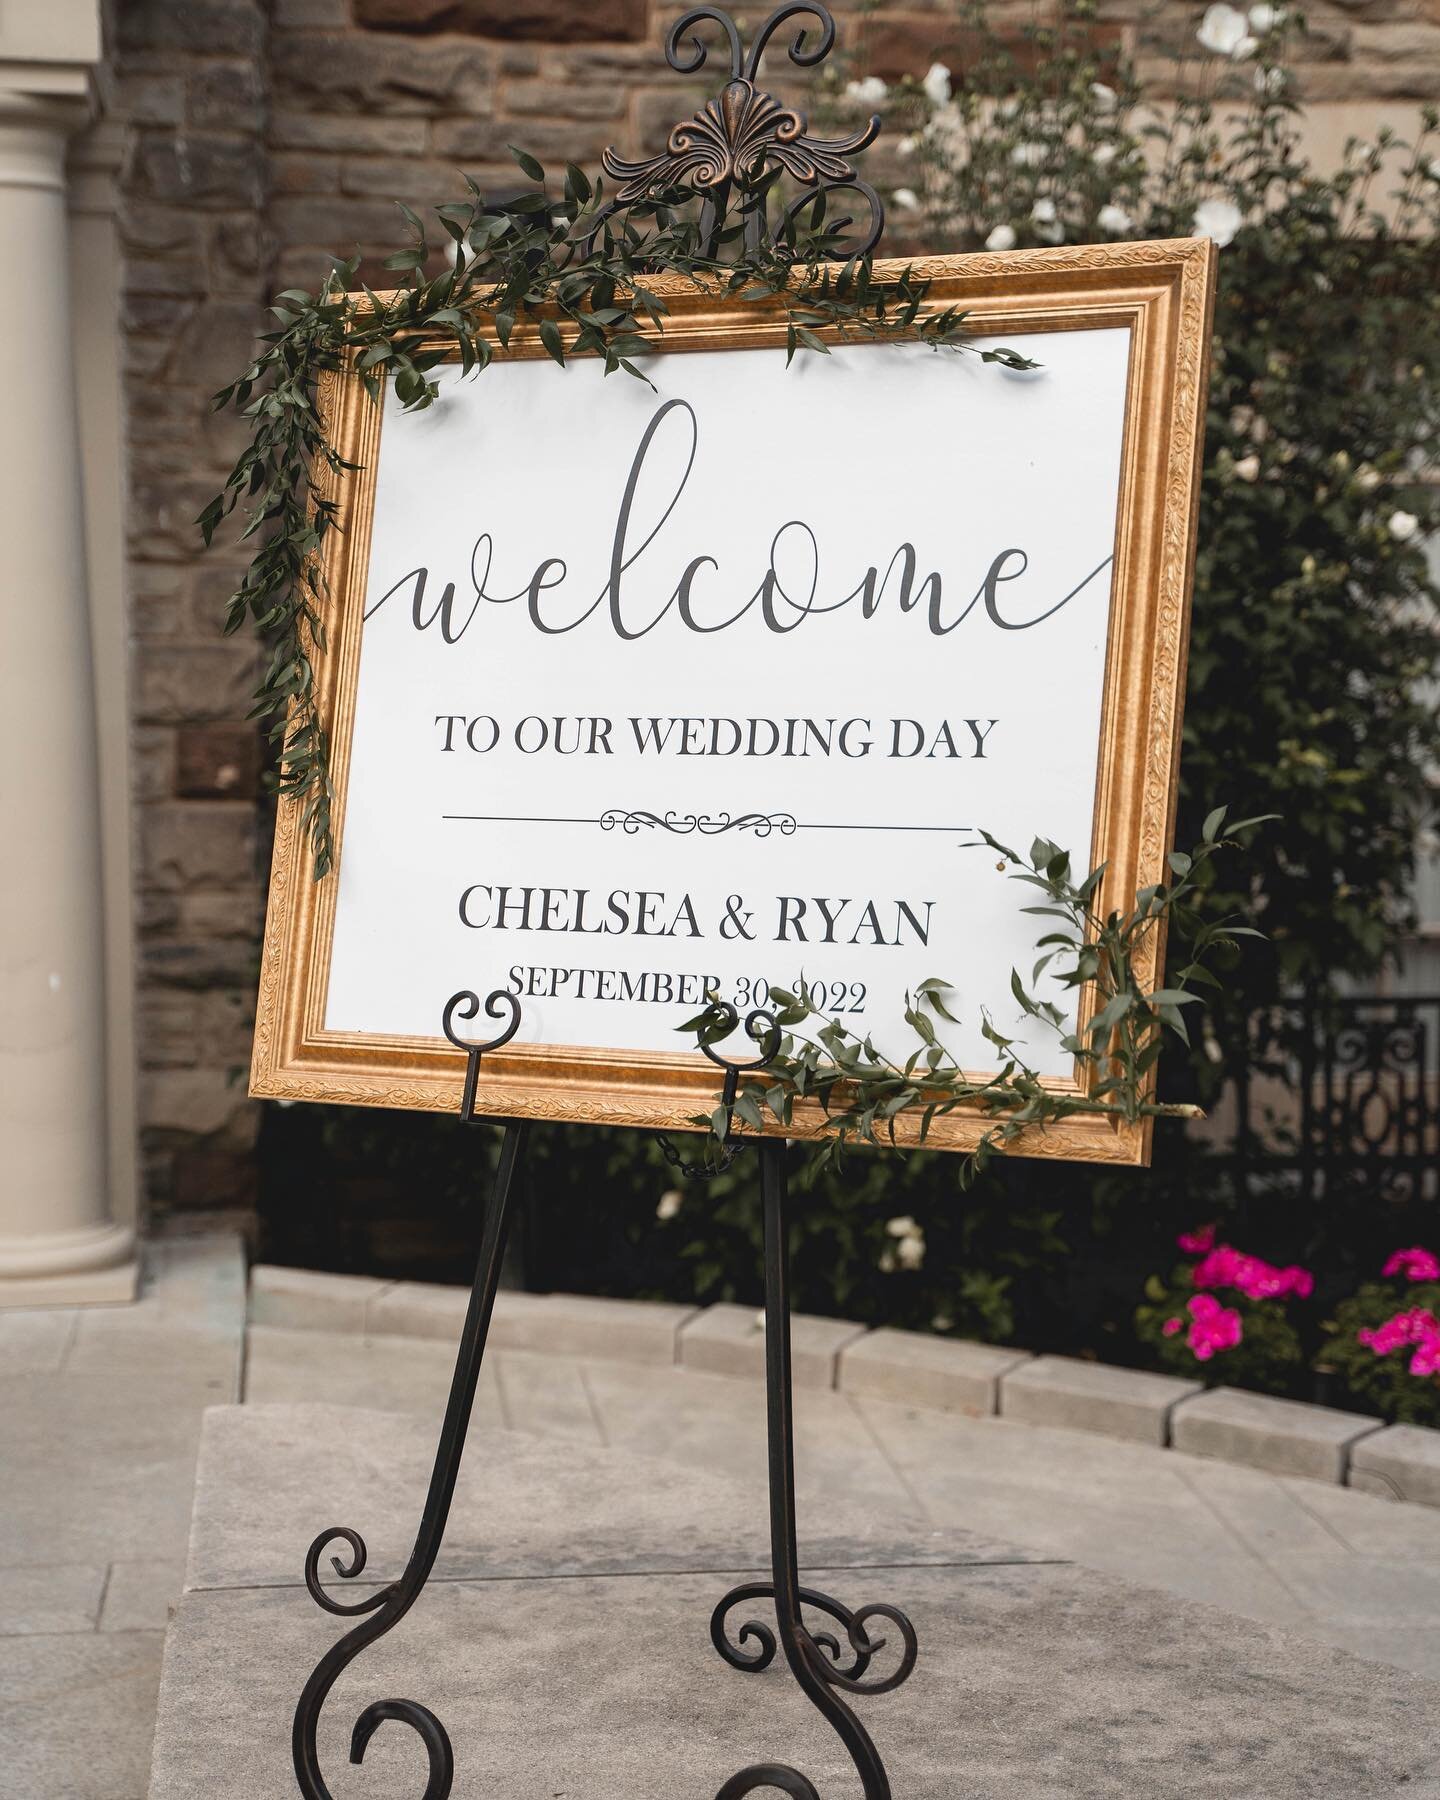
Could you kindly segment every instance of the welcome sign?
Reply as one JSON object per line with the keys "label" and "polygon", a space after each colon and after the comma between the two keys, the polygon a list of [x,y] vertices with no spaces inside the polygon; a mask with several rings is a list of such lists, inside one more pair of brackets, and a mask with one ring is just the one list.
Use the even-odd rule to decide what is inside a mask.
{"label": "welcome sign", "polygon": [[[1040,366],[1027,374],[913,344],[854,342],[786,364],[783,317],[667,283],[671,317],[642,384],[577,357],[562,371],[535,345],[516,345],[478,381],[440,370],[440,402],[419,415],[369,401],[354,374],[335,376],[324,394],[333,442],[361,471],[336,481],[344,531],[330,536],[325,705],[333,724],[338,872],[316,884],[292,807],[280,815],[252,1085],[258,1094],[439,1108],[455,1106],[464,1062],[439,1033],[443,1003],[459,988],[510,990],[523,1006],[518,1037],[482,1068],[480,1105],[490,1112],[676,1127],[705,1105],[716,1075],[675,1028],[715,992],[744,1011],[806,980],[820,1006],[901,1059],[914,1047],[903,1018],[906,991],[935,976],[952,984],[950,1047],[977,1074],[993,1062],[982,1019],[1010,1028],[1009,967],[1030,963],[1037,930],[976,840],[979,828],[1024,846],[1038,833],[1107,868],[1111,904],[1161,876],[1172,811],[1213,250],[1188,241],[945,259],[920,265],[937,302],[966,305],[977,339],[1014,343]],[[1143,1157],[1146,1136],[1085,1116],[1051,1129],[1036,1150],[1118,1161]],[[1027,1043],[1026,1058],[1060,1088],[1077,1079],[1056,1041]],[[930,1142],[968,1147],[981,1127],[963,1114],[935,1122]]]}

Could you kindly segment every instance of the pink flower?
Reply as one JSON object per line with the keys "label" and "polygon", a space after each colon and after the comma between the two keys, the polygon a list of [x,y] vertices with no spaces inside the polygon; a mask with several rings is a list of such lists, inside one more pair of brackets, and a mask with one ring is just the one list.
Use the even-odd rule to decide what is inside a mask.
{"label": "pink flower", "polygon": [[1197,1289],[1233,1287],[1252,1300],[1283,1298],[1291,1293],[1305,1299],[1313,1290],[1313,1275],[1298,1265],[1279,1267],[1259,1258],[1223,1245],[1211,1249],[1192,1271],[1192,1283]]}
{"label": "pink flower", "polygon": [[1193,1319],[1187,1338],[1187,1344],[1198,1361],[1208,1361],[1218,1352],[1233,1348],[1242,1341],[1243,1327],[1239,1313],[1233,1309],[1225,1307],[1208,1294],[1192,1296],[1187,1305]]}
{"label": "pink flower", "polygon": [[1410,1372],[1417,1376],[1430,1376],[1440,1372],[1440,1336],[1434,1336],[1423,1341],[1416,1347],[1409,1366]]}
{"label": "pink flower", "polygon": [[[1440,1320],[1428,1309],[1416,1307],[1396,1314],[1377,1328],[1360,1328],[1357,1332],[1357,1340],[1373,1350],[1379,1357],[1410,1345],[1418,1346],[1411,1367],[1413,1373],[1434,1373],[1440,1366],[1440,1343]],[[1429,1366],[1422,1368],[1415,1366],[1424,1359],[1429,1359]]]}
{"label": "pink flower", "polygon": [[1178,1248],[1189,1254],[1202,1255],[1214,1246],[1216,1226],[1211,1223],[1202,1226],[1191,1232],[1180,1234],[1177,1239]]}
{"label": "pink flower", "polygon": [[1402,1273],[1411,1282],[1440,1280],[1440,1260],[1429,1250],[1419,1247],[1400,1249],[1393,1253],[1384,1264],[1382,1274],[1387,1277]]}
{"label": "pink flower", "polygon": [[1176,1335],[1182,1328],[1183,1321],[1178,1317],[1172,1317],[1163,1323],[1162,1330],[1167,1337]]}

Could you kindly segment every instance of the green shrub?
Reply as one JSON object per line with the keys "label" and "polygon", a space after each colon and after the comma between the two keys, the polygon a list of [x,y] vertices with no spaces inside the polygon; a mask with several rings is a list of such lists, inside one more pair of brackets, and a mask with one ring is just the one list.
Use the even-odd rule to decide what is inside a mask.
{"label": "green shrub", "polygon": [[1440,1380],[1422,1359],[1420,1373],[1411,1372],[1416,1350],[1408,1343],[1387,1351],[1364,1341],[1360,1333],[1377,1332],[1399,1315],[1414,1311],[1428,1314],[1432,1323],[1440,1310],[1440,1284],[1424,1283],[1400,1289],[1395,1283],[1364,1284],[1356,1295],[1340,1304],[1324,1328],[1328,1339],[1323,1354],[1324,1365],[1338,1376],[1347,1394],[1358,1404],[1390,1421],[1431,1426],[1440,1425]]}

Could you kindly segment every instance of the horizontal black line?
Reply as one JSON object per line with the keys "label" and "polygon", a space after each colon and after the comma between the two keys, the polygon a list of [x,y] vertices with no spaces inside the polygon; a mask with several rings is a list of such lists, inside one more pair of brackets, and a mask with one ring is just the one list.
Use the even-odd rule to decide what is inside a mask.
{"label": "horizontal black line", "polygon": [[[771,1564],[759,1560],[714,1566],[654,1566],[636,1569],[605,1568],[462,1573],[438,1572],[430,1575],[427,1586],[599,1580],[628,1580],[769,1574]],[[886,1561],[802,1563],[802,1574],[984,1570],[998,1568],[1071,1567],[1070,1559],[1000,1555],[989,1558]],[[303,1583],[286,1578],[277,1580],[260,1577],[251,1582],[201,1585],[190,1592],[234,1593],[302,1590]],[[394,1585],[395,1581],[376,1576],[345,1584],[337,1580],[329,1584],[329,1592],[358,1594]]]}
{"label": "horizontal black line", "polygon": [[[915,832],[942,833],[966,831],[974,828],[967,825],[928,825],[817,823],[796,822],[793,830]],[[446,814],[441,819],[453,822],[473,822],[599,824],[599,819],[592,817],[560,817],[521,815],[468,815]]]}

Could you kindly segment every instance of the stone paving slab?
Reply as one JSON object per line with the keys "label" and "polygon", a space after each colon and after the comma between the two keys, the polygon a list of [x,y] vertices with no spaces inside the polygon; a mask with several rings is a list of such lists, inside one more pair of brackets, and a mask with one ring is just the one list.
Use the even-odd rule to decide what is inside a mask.
{"label": "stone paving slab", "polygon": [[[827,1566],[823,1554],[806,1558],[806,1576],[854,1605],[885,1598],[911,1613],[923,1648],[915,1676],[895,1694],[856,1702],[905,1800],[1126,1800],[1157,1791],[1184,1800],[1424,1799],[1429,1772],[1440,1766],[1440,1687],[1303,1640],[1067,1564],[975,1559],[973,1543],[948,1533],[916,1567],[903,1537],[887,1545],[874,1533]],[[851,1800],[858,1786],[841,1747],[780,1666],[754,1677],[723,1667],[707,1640],[709,1609],[745,1565],[652,1571],[656,1466],[621,1454],[530,1443],[548,1459],[557,1512],[568,1511],[571,1539],[550,1538],[555,1573],[436,1581],[401,1628],[365,1653],[341,1680],[322,1721],[321,1760],[346,1800],[392,1800],[423,1788],[423,1752],[402,1724],[383,1725],[358,1771],[344,1760],[351,1722],[372,1699],[401,1694],[433,1707],[455,1741],[458,1792],[534,1800],[705,1800],[741,1765],[774,1758],[800,1766],[829,1800]],[[186,1592],[168,1635],[150,1800],[251,1800],[290,1792],[288,1741],[294,1700],[315,1662],[345,1629],[299,1587],[244,1586]],[[237,1515],[263,1520],[299,1451],[262,1408],[208,1419],[206,1440],[251,1452],[228,1476],[254,1493]],[[540,1457],[505,1465],[489,1457],[489,1494],[463,1498],[457,1523],[462,1543],[535,1506]],[[632,1531],[627,1573],[585,1573],[588,1502],[602,1479]],[[317,1463],[334,1456],[332,1426],[345,1424],[362,1466],[383,1468],[396,1450],[384,1415],[330,1420],[277,1408],[322,1437]],[[216,1540],[207,1520],[228,1490],[212,1481],[198,1495],[196,1545]],[[741,1499],[724,1480],[704,1481],[712,1509],[732,1511]],[[694,1494],[666,1486],[671,1535]]]}
{"label": "stone paving slab", "polygon": [[1007,1350],[974,1342],[900,1331],[887,1327],[874,1331],[842,1350],[839,1361],[839,1385],[844,1393],[976,1416],[990,1416],[997,1411],[1000,1378],[1029,1360],[1029,1352]]}
{"label": "stone paving slab", "polygon": [[1049,1355],[1037,1357],[1001,1375],[999,1409],[1005,1417],[1023,1422],[1088,1431],[1160,1446],[1169,1443],[1171,1414],[1179,1402],[1202,1392],[1201,1384],[1154,1373],[1120,1368],[1074,1358]]}
{"label": "stone paving slab", "polygon": [[[579,1575],[766,1566],[768,1558],[765,1488],[680,1462],[502,1431],[471,1431],[459,1479],[450,1529],[437,1566],[442,1578],[510,1578],[541,1574]],[[204,1420],[187,1578],[189,1589],[292,1584],[301,1579],[305,1552],[318,1532],[338,1522],[360,1531],[371,1553],[367,1575],[383,1582],[399,1574],[412,1544],[434,1456],[437,1421],[333,1406],[251,1406],[213,1409]],[[801,1518],[806,1557],[834,1561],[1026,1560],[1034,1555],[995,1537],[938,1528],[919,1514],[842,1498]]]}
{"label": "stone paving slab", "polygon": [[[162,1632],[155,1631],[0,1638],[0,1791],[7,1800],[137,1800],[146,1790],[164,1641]],[[191,1789],[191,1800],[206,1790],[199,1784]]]}
{"label": "stone paving slab", "polygon": [[[763,1379],[765,1371],[765,1335],[763,1310],[721,1302],[707,1308],[685,1324],[679,1334],[679,1359],[684,1366],[711,1373]],[[846,1346],[865,1337],[867,1328],[855,1322],[795,1313],[791,1321],[792,1374],[795,1388],[831,1389],[837,1385],[837,1359]]]}
{"label": "stone paving slab", "polygon": [[1350,1458],[1349,1485],[1359,1491],[1440,1508],[1440,1431],[1398,1424],[1374,1432],[1355,1443]]}
{"label": "stone paving slab", "polygon": [[367,1329],[367,1307],[396,1286],[393,1281],[271,1265],[255,1265],[250,1272],[250,1319],[253,1324],[294,1329],[329,1330],[362,1333]]}
{"label": "stone paving slab", "polygon": [[1307,1476],[1324,1482],[1344,1483],[1353,1447],[1380,1428],[1379,1421],[1348,1412],[1221,1387],[1180,1403],[1172,1417],[1172,1437],[1175,1448],[1287,1475]]}

